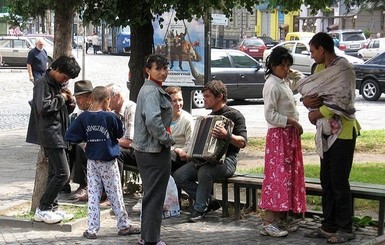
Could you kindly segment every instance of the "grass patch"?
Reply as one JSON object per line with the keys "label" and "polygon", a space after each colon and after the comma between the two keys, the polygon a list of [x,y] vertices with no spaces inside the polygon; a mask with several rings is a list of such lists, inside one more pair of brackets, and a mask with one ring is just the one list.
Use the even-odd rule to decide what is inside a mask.
{"label": "grass patch", "polygon": [[[385,154],[385,130],[370,130],[366,131],[362,131],[356,142],[356,152],[361,152],[377,154]],[[315,142],[314,144],[315,133],[304,133],[301,137],[302,144],[302,148],[303,152],[315,152]],[[265,151],[265,137],[256,137],[250,138],[247,147],[248,151]]]}
{"label": "grass patch", "polygon": [[[367,163],[365,164],[353,164],[350,176],[350,181],[355,182],[367,183],[376,184],[385,184],[385,163]],[[377,210],[378,206],[378,201],[370,200],[359,199],[355,199],[355,206],[356,210],[364,211],[371,210]],[[319,178],[319,174],[320,168],[319,164],[306,164],[304,167],[305,177],[312,178]],[[311,209],[317,211],[321,211],[321,197],[317,196],[307,196],[307,202]],[[240,173],[249,174],[263,174],[264,170],[262,166],[254,168],[237,171]]]}
{"label": "grass patch", "polygon": [[[87,205],[73,205],[61,204],[60,207],[60,209],[67,213],[73,214],[74,216],[74,218],[70,220],[64,220],[61,222],[66,223],[71,222],[71,221],[79,219],[86,218],[88,214],[88,212]],[[34,216],[34,214],[33,212],[29,212],[30,206],[29,204],[28,209],[28,211],[21,211],[20,214],[16,214],[15,217],[16,218],[24,219],[29,220],[33,220]]]}

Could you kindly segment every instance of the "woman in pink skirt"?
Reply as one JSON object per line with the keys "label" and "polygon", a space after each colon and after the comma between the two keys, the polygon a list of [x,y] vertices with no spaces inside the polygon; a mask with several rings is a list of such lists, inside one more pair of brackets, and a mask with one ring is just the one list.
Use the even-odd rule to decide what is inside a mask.
{"label": "woman in pink skirt", "polygon": [[294,231],[293,227],[288,226],[287,219],[288,210],[297,213],[302,213],[306,212],[306,198],[304,176],[303,161],[300,136],[303,132],[302,126],[298,123],[298,112],[296,108],[296,104],[291,87],[303,74],[289,69],[293,63],[293,59],[288,50],[282,47],[275,47],[266,62],[266,80],[263,91],[265,119],[268,123],[268,130],[266,138],[265,161],[265,177],[263,183],[261,200],[258,206],[264,211],[263,220],[263,226],[261,231],[261,235],[276,237],[283,237],[287,235],[289,231]]}

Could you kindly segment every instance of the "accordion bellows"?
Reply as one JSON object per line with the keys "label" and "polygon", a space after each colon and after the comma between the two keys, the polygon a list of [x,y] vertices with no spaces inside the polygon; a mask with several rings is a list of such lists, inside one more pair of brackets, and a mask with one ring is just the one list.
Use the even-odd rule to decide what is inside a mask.
{"label": "accordion bellows", "polygon": [[217,139],[212,136],[212,131],[216,125],[223,125],[228,132],[229,137],[231,135],[233,127],[232,121],[224,116],[220,115],[210,115],[206,116],[201,116],[196,119],[196,121],[192,137],[190,150],[188,152],[189,157],[191,158],[199,164],[210,163],[215,165],[222,164],[224,160],[226,152],[230,142],[230,137],[223,139]]}

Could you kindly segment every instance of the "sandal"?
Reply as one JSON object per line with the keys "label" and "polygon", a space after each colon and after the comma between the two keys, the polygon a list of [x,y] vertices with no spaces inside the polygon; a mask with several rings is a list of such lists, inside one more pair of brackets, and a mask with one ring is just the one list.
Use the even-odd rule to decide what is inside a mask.
{"label": "sandal", "polygon": [[87,238],[88,239],[97,239],[97,235],[93,233],[91,233],[86,230],[86,231],[83,232],[83,237]]}
{"label": "sandal", "polygon": [[349,241],[355,239],[355,234],[353,233],[339,232],[339,231],[336,233],[331,237],[327,240],[327,242],[333,244],[344,243]]}
{"label": "sandal", "polygon": [[335,235],[335,233],[330,233],[325,231],[320,228],[318,228],[314,230],[309,232],[305,233],[305,237],[314,238],[324,238],[329,239]]}
{"label": "sandal", "polygon": [[120,236],[124,236],[134,234],[140,234],[141,232],[141,230],[139,226],[137,226],[129,225],[129,226],[123,229],[119,230],[118,235]]}

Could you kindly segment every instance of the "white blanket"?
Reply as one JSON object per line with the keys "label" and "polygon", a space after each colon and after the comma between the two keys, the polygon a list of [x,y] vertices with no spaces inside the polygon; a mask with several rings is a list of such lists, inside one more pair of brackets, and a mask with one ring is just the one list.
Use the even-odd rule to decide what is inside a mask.
{"label": "white blanket", "polygon": [[[338,116],[334,117],[333,119],[334,126],[342,125],[339,119],[342,116],[348,119],[355,119],[355,113],[354,103],[355,97],[355,73],[353,68],[349,62],[344,58],[338,57],[333,65],[309,77],[302,79],[296,83],[296,90],[303,96],[317,94],[324,99],[324,105],[326,106]],[[317,121],[316,144],[318,155],[323,159],[323,152],[327,151],[337,138],[341,131],[341,127],[337,131],[335,127],[331,134],[326,140],[323,136],[323,130],[331,122],[324,118]]]}

